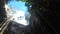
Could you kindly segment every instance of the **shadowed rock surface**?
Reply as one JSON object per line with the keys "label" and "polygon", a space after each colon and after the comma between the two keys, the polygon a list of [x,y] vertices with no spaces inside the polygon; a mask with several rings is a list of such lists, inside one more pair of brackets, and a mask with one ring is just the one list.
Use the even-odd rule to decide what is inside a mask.
{"label": "shadowed rock surface", "polygon": [[0,0],[0,25],[1,23],[4,19],[5,18],[7,18],[6,13],[4,6],[5,4],[3,0]]}
{"label": "shadowed rock surface", "polygon": [[25,28],[27,26],[25,26],[14,21],[11,21],[7,28],[6,29],[4,33],[5,34],[24,34]]}
{"label": "shadowed rock surface", "polygon": [[[60,31],[59,30],[60,30],[59,26],[60,27],[59,23],[60,24],[60,14],[59,13],[60,13],[60,1],[59,0],[32,0],[27,3],[30,3],[30,5],[32,5],[31,9],[28,10],[31,12],[30,10],[34,10],[34,11],[32,11],[33,14],[32,14],[32,16],[30,17],[30,22],[32,27],[32,31],[31,31],[32,33],[31,34],[59,34]],[[30,2],[31,2],[31,3]],[[33,3],[33,4],[32,3]],[[34,12],[34,13],[33,12]]]}
{"label": "shadowed rock surface", "polygon": [[[33,6],[27,10],[28,10],[30,9],[33,10],[31,17],[30,17],[30,25],[26,27],[20,27],[21,25],[16,24],[16,22],[14,22],[15,24],[12,24],[12,21],[11,24],[9,24],[8,28],[5,30],[4,34],[20,34],[20,30],[21,32],[25,31],[25,34],[59,34],[60,33],[60,28],[59,27],[60,27],[60,0],[31,0],[29,1],[30,4],[30,1],[31,1],[31,5]],[[0,6],[1,8],[0,8],[0,17],[4,17],[5,18],[6,17],[6,12],[5,12],[5,9],[3,7],[4,6],[4,3],[3,4],[1,4],[2,3],[2,0],[0,1]],[[1,20],[4,20],[2,18],[0,18],[1,20],[0,20],[0,23],[3,22]],[[29,29],[29,28],[31,28]],[[25,29],[27,29],[25,30]],[[2,12],[3,11],[3,12]],[[25,28],[25,29],[24,28]],[[21,31],[22,30],[22,31]],[[17,32],[16,32],[17,31]],[[23,33],[22,34],[23,34]]]}

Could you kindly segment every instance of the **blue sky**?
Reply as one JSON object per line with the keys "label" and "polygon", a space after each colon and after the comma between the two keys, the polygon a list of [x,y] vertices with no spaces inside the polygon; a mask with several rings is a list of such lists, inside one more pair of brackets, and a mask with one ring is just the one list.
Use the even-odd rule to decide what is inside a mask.
{"label": "blue sky", "polygon": [[27,7],[25,6],[25,2],[17,1],[10,1],[12,2],[8,3],[9,8],[11,6],[15,8],[20,10],[27,11]]}
{"label": "blue sky", "polygon": [[[12,2],[8,3],[9,8],[11,5],[13,8],[14,10],[14,8],[18,10],[20,10],[20,12],[18,11],[17,10],[16,14],[14,14],[12,18],[14,18],[16,22],[20,23],[21,24],[28,25],[27,21],[25,20],[25,15],[29,14],[28,13],[26,5],[25,7],[25,2],[17,1],[10,1]],[[17,21],[18,17],[22,16],[24,17],[22,20],[18,20]],[[22,13],[22,11],[23,11],[23,12]]]}
{"label": "blue sky", "polygon": [[10,3],[8,3],[9,8],[11,5],[13,8],[21,10],[25,12],[25,16],[30,13],[27,11],[29,9],[25,6],[25,2],[19,1],[10,1]]}

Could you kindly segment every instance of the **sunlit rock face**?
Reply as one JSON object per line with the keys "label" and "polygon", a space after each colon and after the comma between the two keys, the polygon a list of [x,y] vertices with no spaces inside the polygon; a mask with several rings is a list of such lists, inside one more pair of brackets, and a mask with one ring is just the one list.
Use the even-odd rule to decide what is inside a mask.
{"label": "sunlit rock face", "polygon": [[6,4],[5,3],[5,8],[7,17],[8,17],[12,16],[12,12],[13,12],[11,8]]}

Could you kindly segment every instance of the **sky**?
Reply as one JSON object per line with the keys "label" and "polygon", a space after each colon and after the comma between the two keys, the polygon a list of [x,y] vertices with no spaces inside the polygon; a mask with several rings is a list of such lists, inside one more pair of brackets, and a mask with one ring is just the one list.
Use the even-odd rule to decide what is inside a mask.
{"label": "sky", "polygon": [[[15,8],[17,10],[15,14],[11,16],[14,16],[11,18],[14,18],[16,22],[17,22],[24,25],[28,25],[28,24],[25,18],[25,14],[27,10],[27,7],[25,6],[25,2],[17,1],[12,1],[6,5],[8,5],[8,7],[12,6],[14,10]],[[19,17],[22,16],[22,18]],[[28,12],[27,11],[27,13],[28,13]],[[18,20],[17,21],[17,19],[18,19]],[[21,19],[21,20],[20,21],[20,19]]]}
{"label": "sky", "polygon": [[8,3],[9,8],[11,5],[12,7],[20,10],[27,11],[27,7],[25,6],[25,2],[19,1],[10,1],[12,2]]}

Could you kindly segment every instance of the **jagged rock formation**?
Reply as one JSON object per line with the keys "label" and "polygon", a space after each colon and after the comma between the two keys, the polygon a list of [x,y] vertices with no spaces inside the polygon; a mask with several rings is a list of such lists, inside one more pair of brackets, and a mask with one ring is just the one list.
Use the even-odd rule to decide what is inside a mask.
{"label": "jagged rock formation", "polygon": [[58,0],[31,0],[31,3],[29,2],[32,6],[31,10],[35,10],[32,12],[34,12],[30,18],[30,22],[32,27],[32,34],[59,34],[59,29],[60,31],[59,25],[60,27],[59,23],[60,25],[59,21],[60,23],[60,13],[59,15],[60,11],[59,13],[60,9],[60,1]]}
{"label": "jagged rock formation", "polygon": [[14,21],[11,21],[10,23],[4,32],[4,34],[24,34],[25,28],[27,26],[25,26]]}

